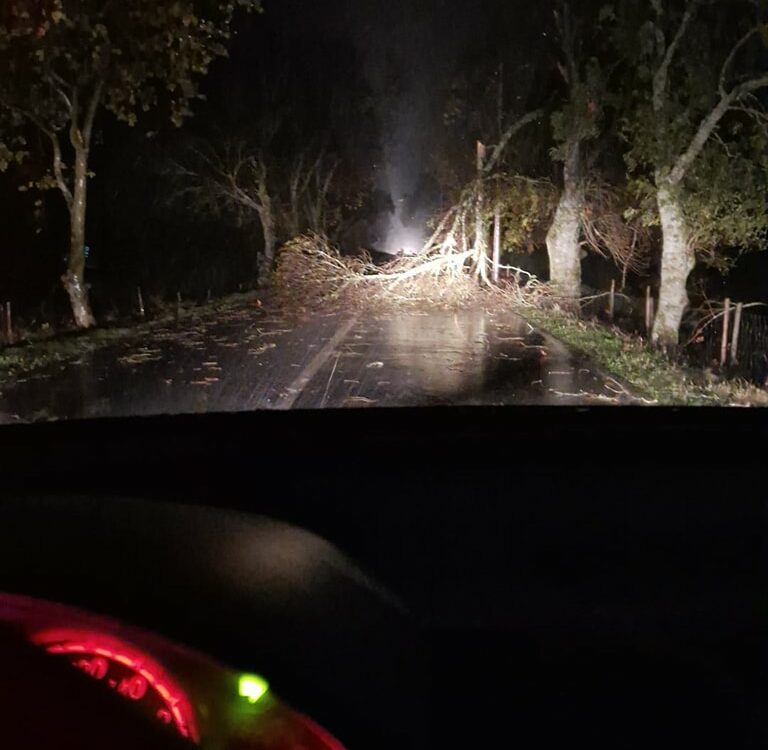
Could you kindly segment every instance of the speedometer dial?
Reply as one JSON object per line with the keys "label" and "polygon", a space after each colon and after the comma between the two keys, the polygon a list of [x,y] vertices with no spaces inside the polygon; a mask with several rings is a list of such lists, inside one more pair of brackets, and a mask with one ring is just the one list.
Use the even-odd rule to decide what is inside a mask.
{"label": "speedometer dial", "polygon": [[63,660],[133,706],[138,714],[163,725],[200,749],[237,750],[344,750],[343,746],[330,734],[309,718],[285,704],[274,694],[265,678],[257,674],[238,673],[195,651],[128,624],[71,607],[21,596],[0,593],[0,624],[11,626],[14,632],[47,652],[51,659]]}
{"label": "speedometer dial", "polygon": [[109,635],[95,631],[59,628],[46,630],[32,635],[31,640],[46,649],[48,653],[68,659],[71,664],[118,693],[126,699],[139,704],[144,713],[165,724],[173,724],[180,735],[197,744],[199,737],[193,712],[186,694],[153,658],[126,643]]}

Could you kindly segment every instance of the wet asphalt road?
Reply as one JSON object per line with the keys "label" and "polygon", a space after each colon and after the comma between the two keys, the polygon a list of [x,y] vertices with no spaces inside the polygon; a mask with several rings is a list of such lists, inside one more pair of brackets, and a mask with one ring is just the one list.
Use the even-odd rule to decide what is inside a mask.
{"label": "wet asphalt road", "polygon": [[632,402],[620,385],[592,366],[588,359],[535,329],[513,312],[494,313],[479,309],[462,311],[398,312],[380,316],[331,314],[300,322],[246,304],[208,319],[178,322],[80,356],[77,360],[52,366],[0,387],[0,422],[247,410],[453,405],[582,405]]}

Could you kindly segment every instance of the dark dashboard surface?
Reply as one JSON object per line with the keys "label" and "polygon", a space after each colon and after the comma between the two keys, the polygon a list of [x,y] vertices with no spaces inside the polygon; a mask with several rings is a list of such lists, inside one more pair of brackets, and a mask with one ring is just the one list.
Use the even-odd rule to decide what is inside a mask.
{"label": "dark dashboard surface", "polygon": [[[3,498],[79,496],[107,507],[115,496],[236,510],[289,522],[327,539],[401,600],[419,633],[426,682],[401,686],[420,704],[431,747],[479,746],[501,741],[534,748],[588,742],[594,747],[675,746],[717,741],[732,747],[756,747],[766,740],[765,631],[765,469],[766,419],[760,411],[697,410],[436,409],[202,416],[17,426],[0,431]],[[393,710],[384,697],[377,711]]]}

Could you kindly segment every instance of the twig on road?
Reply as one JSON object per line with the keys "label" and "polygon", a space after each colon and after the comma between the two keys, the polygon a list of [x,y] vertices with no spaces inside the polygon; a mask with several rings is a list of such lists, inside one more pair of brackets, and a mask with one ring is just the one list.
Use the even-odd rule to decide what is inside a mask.
{"label": "twig on road", "polygon": [[321,408],[325,408],[331,385],[333,379],[338,366],[341,355],[341,352],[338,352],[336,356],[334,364],[327,383],[323,398],[321,402]]}

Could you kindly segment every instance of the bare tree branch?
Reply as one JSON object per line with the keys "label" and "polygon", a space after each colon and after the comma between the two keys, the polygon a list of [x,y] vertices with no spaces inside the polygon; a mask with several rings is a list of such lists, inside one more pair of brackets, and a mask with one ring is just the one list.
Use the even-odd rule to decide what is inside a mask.
{"label": "bare tree branch", "polygon": [[729,94],[725,99],[721,99],[717,104],[701,122],[688,147],[676,161],[669,174],[668,181],[673,186],[677,185],[684,179],[688,170],[703,149],[715,129],[729,109],[732,100]]}
{"label": "bare tree branch", "polygon": [[738,53],[747,43],[752,37],[759,33],[759,28],[752,28],[735,44],[725,61],[721,69],[719,80],[719,91],[721,98],[727,98],[726,85],[726,81],[731,67]]}
{"label": "bare tree branch", "polygon": [[88,106],[83,131],[83,137],[86,147],[90,146],[92,131],[97,111],[100,104],[105,82],[102,77],[97,84]]}
{"label": "bare tree branch", "polygon": [[72,103],[70,99],[67,95],[64,90],[63,90],[58,86],[54,86],[53,88],[55,92],[62,100],[68,111],[71,111],[72,107]]}
{"label": "bare tree branch", "polygon": [[57,133],[49,128],[39,119],[32,113],[20,107],[3,102],[3,105],[19,114],[27,119],[42,133],[48,137],[51,142],[52,148],[52,167],[57,187],[62,194],[68,207],[71,208],[73,197],[70,189],[66,182],[64,175],[64,165],[60,141]]}
{"label": "bare tree branch", "polygon": [[759,119],[761,114],[758,110],[742,106],[746,100],[752,97],[755,92],[768,87],[768,75],[759,76],[736,85],[731,91],[727,91],[725,86],[729,72],[738,53],[755,34],[759,32],[759,28],[753,28],[737,41],[726,58],[721,69],[718,86],[720,98],[713,108],[702,120],[687,148],[676,161],[669,175],[669,181],[672,186],[679,184],[685,177],[689,168],[699,155],[721,121],[729,110],[745,111]]}
{"label": "bare tree branch", "polygon": [[495,147],[491,155],[487,160],[483,169],[483,173],[487,175],[491,173],[498,163],[511,139],[524,127],[534,121],[544,116],[544,109],[538,109],[524,115],[509,127],[504,133],[499,143]]}
{"label": "bare tree branch", "polygon": [[77,87],[73,91],[71,112],[70,119],[70,129],[69,131],[70,141],[73,147],[78,148],[82,147],[82,134],[79,127],[79,118],[80,114],[79,105],[79,93]]}
{"label": "bare tree branch", "polygon": [[731,111],[740,112],[752,118],[765,127],[768,127],[768,113],[762,109],[757,107],[753,107],[731,106]]}
{"label": "bare tree branch", "polygon": [[60,141],[57,133],[43,129],[51,141],[53,150],[53,170],[57,186],[64,198],[68,208],[71,209],[73,202],[73,196],[71,191],[65,180],[63,172],[63,162]]}
{"label": "bare tree branch", "polygon": [[746,81],[738,85],[732,92],[732,101],[739,101],[755,92],[764,88],[768,87],[768,74],[757,78]]}
{"label": "bare tree branch", "polygon": [[562,50],[565,57],[566,64],[564,67],[558,62],[558,67],[567,85],[571,87],[577,84],[579,77],[574,42],[573,21],[570,8],[570,4],[565,0],[560,0],[559,6],[560,10],[554,12],[556,24],[562,43]]}
{"label": "bare tree branch", "polygon": [[689,168],[701,152],[717,126],[728,111],[734,108],[733,105],[754,92],[764,88],[768,88],[768,74],[745,82],[739,85],[729,93],[722,97],[700,124],[686,151],[679,157],[669,175],[669,181],[672,186],[679,184],[686,175]]}
{"label": "bare tree branch", "polygon": [[701,0],[689,0],[689,2],[680,25],[672,42],[667,49],[664,57],[654,77],[653,88],[653,103],[654,111],[658,113],[663,109],[666,102],[666,94],[668,85],[669,69],[676,53],[695,16]]}

